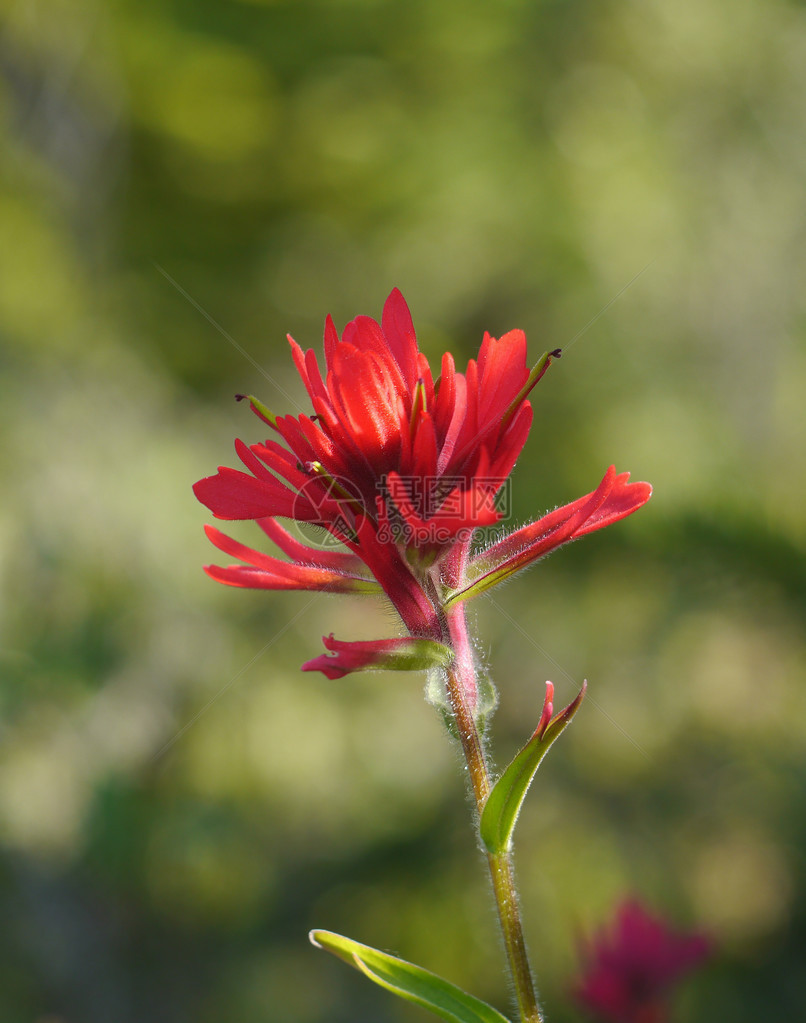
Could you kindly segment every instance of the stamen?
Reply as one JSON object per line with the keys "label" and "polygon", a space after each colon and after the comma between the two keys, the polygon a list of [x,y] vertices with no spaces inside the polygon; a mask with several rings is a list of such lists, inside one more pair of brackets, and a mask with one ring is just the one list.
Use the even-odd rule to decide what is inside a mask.
{"label": "stamen", "polygon": [[344,501],[352,510],[362,514],[364,510],[356,495],[352,494],[329,473],[319,461],[311,461],[303,464],[302,469],[310,475],[318,477],[327,484],[330,493],[335,494],[337,498]]}
{"label": "stamen", "polygon": [[277,417],[258,399],[252,395],[236,394],[235,397],[236,401],[248,400],[254,412],[269,425],[277,431]]}
{"label": "stamen", "polygon": [[531,371],[523,387],[507,409],[501,421],[501,432],[505,430],[515,413],[534,387],[538,383],[549,367],[553,358],[560,358],[562,353],[559,348],[543,354]]}

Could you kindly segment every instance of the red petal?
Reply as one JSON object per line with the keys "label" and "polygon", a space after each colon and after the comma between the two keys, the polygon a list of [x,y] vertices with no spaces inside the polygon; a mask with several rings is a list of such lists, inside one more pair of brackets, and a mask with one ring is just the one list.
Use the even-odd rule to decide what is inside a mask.
{"label": "red petal", "polygon": [[445,436],[454,413],[456,398],[456,376],[454,360],[451,354],[447,352],[442,356],[441,373],[436,390],[433,414],[435,425],[440,436]]}
{"label": "red petal", "polygon": [[495,451],[491,469],[492,474],[505,479],[511,472],[525,444],[532,425],[533,413],[530,403],[526,401],[518,410],[503,435],[495,446]]}
{"label": "red petal", "polygon": [[412,475],[426,481],[426,485],[437,476],[437,444],[433,421],[427,411],[420,414],[420,420],[416,427],[415,438],[410,471]]}
{"label": "red petal", "polygon": [[292,355],[298,372],[312,400],[316,397],[326,397],[326,390],[321,375],[315,353],[310,349],[304,352],[294,339],[288,334],[287,339],[291,347]]}
{"label": "red petal", "polygon": [[234,586],[267,589],[303,589],[336,592],[379,592],[380,588],[377,583],[362,576],[357,576],[321,566],[284,561],[248,547],[211,526],[206,526],[205,531],[211,542],[221,551],[248,563],[249,567],[240,565],[204,567],[207,574],[218,581]]}
{"label": "red petal", "polygon": [[576,536],[581,536],[604,527],[633,513],[645,504],[650,498],[652,494],[652,486],[645,482],[628,483],[629,473],[623,473],[618,476],[612,490],[604,504],[576,531]]}
{"label": "red petal", "polygon": [[261,462],[256,456],[254,452],[240,439],[235,439],[235,445],[236,452],[243,463],[257,478],[270,484],[277,483],[276,479]]}
{"label": "red petal", "polygon": [[319,670],[332,679],[336,679],[355,671],[378,669],[405,670],[419,670],[445,664],[451,659],[452,651],[436,642],[409,637],[349,642],[337,640],[332,635],[323,637],[323,643],[332,656],[324,654],[302,665],[304,671]]}
{"label": "red petal", "polygon": [[257,520],[257,524],[280,549],[297,563],[328,568],[338,571],[356,574],[361,572],[364,564],[354,554],[339,550],[315,548],[302,543],[294,537],[275,519],[270,517]]}
{"label": "red petal", "polygon": [[[647,485],[639,486],[636,491],[625,496],[627,474],[616,475],[614,466],[610,466],[596,491],[505,537],[472,560],[470,566],[471,581],[451,597],[451,601],[462,600],[475,596],[585,532],[585,524],[594,521],[587,531],[602,527],[632,512],[648,500],[651,489]],[[615,493],[612,515],[608,509],[609,497]]]}
{"label": "red petal", "polygon": [[288,563],[288,570],[282,573],[275,573],[248,566],[235,565],[224,567],[208,565],[204,570],[213,579],[228,585],[243,588],[275,590],[309,590],[336,593],[380,592],[380,587],[368,580],[355,578],[328,571]]}
{"label": "red petal", "polygon": [[571,539],[577,529],[604,504],[616,481],[615,468],[611,466],[594,492],[550,513],[539,520],[513,532],[481,554],[473,563],[495,565],[497,570],[516,562],[526,564]]}
{"label": "red petal", "polygon": [[349,642],[337,640],[331,635],[322,637],[322,641],[330,654],[323,654],[301,665],[303,671],[319,670],[330,679],[338,679],[349,673],[373,667],[381,659],[396,648],[408,642],[408,639],[391,639],[371,641],[357,641]]}
{"label": "red petal", "polygon": [[418,352],[416,336],[410,312],[406,302],[399,290],[395,288],[390,294],[384,306],[382,318],[382,328],[390,350],[401,370],[409,391],[413,391],[418,378],[417,369],[417,358]]}
{"label": "red petal", "polygon": [[325,322],[323,341],[323,345],[326,365],[329,366],[334,352],[339,340],[338,334],[331,316],[327,315]]}
{"label": "red petal", "polygon": [[491,338],[485,340],[479,355],[479,420],[484,423],[502,414],[517,395],[525,383],[529,373],[526,363],[526,339],[522,330],[512,330],[498,340]]}
{"label": "red petal", "polygon": [[467,412],[467,386],[465,377],[461,374],[456,374],[454,382],[455,392],[455,403],[450,422],[446,431],[438,459],[437,467],[440,474],[448,473],[448,469],[451,464],[456,444],[462,432]]}
{"label": "red petal", "polygon": [[424,353],[418,352],[417,357],[417,379],[422,381],[425,391],[426,407],[429,408],[433,407],[434,401],[434,384],[429,362]]}
{"label": "red petal", "polygon": [[343,343],[337,347],[331,371],[328,375],[328,388],[340,419],[353,434],[363,453],[376,470],[382,471],[387,460],[393,459],[400,448],[401,425],[397,411],[396,392],[390,387],[380,360],[370,352],[363,352]]}
{"label": "red petal", "polygon": [[258,480],[248,474],[226,467],[219,467],[218,474],[198,481],[192,488],[198,500],[209,508],[217,518],[231,520],[245,520],[277,515],[284,516],[292,515],[297,496],[290,490],[273,477],[269,480]]}
{"label": "red petal", "polygon": [[207,536],[213,545],[226,554],[246,562],[256,568],[277,574],[283,574],[289,563],[250,548],[212,526],[206,525],[204,529]]}

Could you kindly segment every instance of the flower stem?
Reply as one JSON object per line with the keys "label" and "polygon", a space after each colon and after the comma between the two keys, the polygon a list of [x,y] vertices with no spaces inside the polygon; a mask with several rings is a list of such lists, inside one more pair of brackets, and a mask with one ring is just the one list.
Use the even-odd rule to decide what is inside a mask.
{"label": "flower stem", "polygon": [[542,1023],[543,1018],[537,1004],[532,975],[524,940],[517,890],[515,884],[511,854],[487,855],[508,961],[514,984],[522,1023]]}
{"label": "flower stem", "polygon": [[[471,645],[468,637],[463,605],[446,614],[455,659],[447,674],[447,689],[467,766],[477,811],[480,816],[492,786],[481,737],[472,710],[477,691],[477,685]],[[533,979],[526,951],[511,853],[505,852],[498,854],[486,854],[509,967],[516,993],[521,1023],[544,1023],[537,1003]]]}

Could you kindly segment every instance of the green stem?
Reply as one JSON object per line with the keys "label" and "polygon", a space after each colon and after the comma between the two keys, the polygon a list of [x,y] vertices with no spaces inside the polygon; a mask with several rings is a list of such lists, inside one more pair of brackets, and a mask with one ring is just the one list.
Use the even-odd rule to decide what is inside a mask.
{"label": "green stem", "polygon": [[537,1003],[533,980],[524,940],[517,890],[515,884],[511,854],[505,853],[496,855],[488,854],[488,860],[507,956],[515,987],[522,1023],[542,1023],[543,1018]]}
{"label": "green stem", "polygon": [[[477,695],[477,686],[471,646],[468,638],[463,604],[447,613],[447,622],[455,659],[448,671],[447,689],[469,774],[477,811],[480,816],[492,786],[480,734],[472,710]],[[516,993],[521,1023],[544,1023],[537,1003],[533,979],[526,951],[511,853],[487,854],[494,894],[508,962]]]}

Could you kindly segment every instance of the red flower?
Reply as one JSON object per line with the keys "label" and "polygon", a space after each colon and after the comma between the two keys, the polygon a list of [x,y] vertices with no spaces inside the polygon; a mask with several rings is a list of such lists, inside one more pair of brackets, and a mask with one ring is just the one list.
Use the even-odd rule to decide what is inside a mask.
{"label": "red flower", "polygon": [[[207,567],[212,577],[234,586],[350,592],[384,591],[397,609],[410,636],[450,644],[443,612],[449,603],[465,600],[569,540],[630,514],[649,499],[648,484],[627,484],[628,475],[609,470],[598,491],[508,536],[468,562],[468,552],[476,530],[501,518],[494,503],[527,438],[533,416],[528,396],[559,352],[546,353],[531,371],[527,366],[524,332],[514,329],[497,340],[486,333],[477,360],[470,360],[464,373],[457,372],[451,354],[445,353],[437,382],[424,355],[419,352],[409,310],[400,292],[394,289],[385,305],[381,324],[363,315],[347,325],[340,338],[329,316],[324,332],[325,376],[313,351],[304,351],[289,337],[296,366],[310,397],[314,415],[276,416],[254,398],[249,399],[255,413],[280,436],[249,446],[236,440],[236,450],[247,472],[225,467],[194,485],[196,496],[220,519],[254,519],[292,560],[285,561],[256,552],[210,528],[207,533],[217,547],[247,563],[226,568]],[[277,516],[317,526],[347,550],[320,550],[297,541],[275,521]]]}
{"label": "red flower", "polygon": [[584,972],[575,987],[575,998],[597,1018],[608,1023],[664,1023],[668,1018],[668,1002],[672,990],[682,977],[701,963],[710,954],[710,942],[704,935],[696,933],[678,933],[670,929],[666,922],[649,914],[637,900],[627,900],[620,905],[611,928],[600,930],[592,940],[583,945]]}

